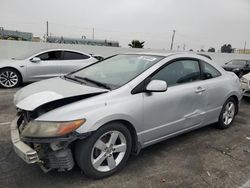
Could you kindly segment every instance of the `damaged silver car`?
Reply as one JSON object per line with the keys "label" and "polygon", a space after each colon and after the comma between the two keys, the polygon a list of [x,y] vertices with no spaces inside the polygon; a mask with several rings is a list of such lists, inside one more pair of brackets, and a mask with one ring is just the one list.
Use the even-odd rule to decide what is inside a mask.
{"label": "damaged silver car", "polygon": [[60,171],[71,170],[76,163],[89,178],[103,178],[111,175],[123,168],[131,154],[138,154],[142,148],[189,131],[214,123],[223,130],[230,127],[238,110],[241,93],[239,78],[233,73],[227,72],[207,58],[197,54],[179,53],[158,54],[154,53],[137,53],[135,54],[123,54],[114,56],[67,75],[38,82],[27,86],[17,92],[14,97],[14,102],[17,108],[17,115],[11,126],[11,138],[17,155],[29,164],[36,163],[45,171],[56,169]]}

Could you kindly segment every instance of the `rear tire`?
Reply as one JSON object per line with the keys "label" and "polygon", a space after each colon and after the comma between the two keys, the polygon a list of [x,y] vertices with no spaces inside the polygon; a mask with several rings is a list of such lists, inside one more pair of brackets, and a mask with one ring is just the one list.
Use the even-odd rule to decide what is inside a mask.
{"label": "rear tire", "polygon": [[13,88],[19,86],[22,82],[22,77],[19,72],[14,69],[10,68],[4,68],[0,70],[0,87],[7,88]]}
{"label": "rear tire", "polygon": [[234,120],[237,110],[237,103],[234,98],[230,97],[224,104],[221,111],[219,118],[219,120],[217,124],[217,128],[221,129],[225,129],[229,128],[232,124]]}
{"label": "rear tire", "polygon": [[102,127],[95,132],[88,138],[83,140],[79,140],[76,144],[75,151],[75,155],[76,161],[78,165],[87,177],[98,179],[104,178],[110,176],[115,173],[122,169],[126,164],[131,152],[132,144],[132,140],[131,135],[128,129],[122,124],[118,122],[113,122],[115,123],[110,123]]}

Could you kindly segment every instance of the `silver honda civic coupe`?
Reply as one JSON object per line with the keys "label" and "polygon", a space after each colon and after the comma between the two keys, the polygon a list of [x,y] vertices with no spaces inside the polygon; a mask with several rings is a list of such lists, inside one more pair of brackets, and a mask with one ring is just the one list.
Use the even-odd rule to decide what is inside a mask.
{"label": "silver honda civic coupe", "polygon": [[221,129],[225,129],[231,126],[238,111],[241,95],[240,83],[238,77],[233,73],[227,72],[209,59],[200,55],[185,53],[168,53],[164,54],[148,53],[132,53],[116,55],[64,76],[37,82],[27,86],[17,92],[14,97],[14,103],[17,108],[17,115],[11,125],[11,136],[14,148],[18,156],[28,163],[37,163],[45,172],[55,168],[60,171],[71,170],[76,163],[87,176],[96,179],[110,176],[124,167],[131,153],[138,154],[141,149],[153,144],[189,131],[214,123]]}
{"label": "silver honda civic coupe", "polygon": [[79,51],[67,49],[48,49],[44,50],[30,50],[27,54],[23,54],[15,58],[9,59],[4,59],[0,60],[0,87],[7,88],[12,88],[18,86],[22,83],[28,82],[32,82],[50,78],[66,74],[84,67],[93,63],[97,61],[97,58],[93,57],[93,55],[87,54]]}

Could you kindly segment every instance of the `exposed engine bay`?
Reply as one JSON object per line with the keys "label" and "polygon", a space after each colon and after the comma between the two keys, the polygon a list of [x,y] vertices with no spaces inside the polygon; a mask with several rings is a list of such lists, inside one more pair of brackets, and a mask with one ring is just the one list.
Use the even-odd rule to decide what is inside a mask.
{"label": "exposed engine bay", "polygon": [[83,134],[73,133],[66,135],[62,137],[35,138],[31,138],[22,136],[22,132],[23,132],[25,128],[29,123],[45,113],[46,113],[52,110],[71,103],[87,98],[101,94],[102,93],[95,93],[93,94],[89,94],[78,96],[71,97],[58,100],[47,103],[39,107],[32,111],[23,110],[21,109],[17,109],[17,114],[18,118],[17,122],[17,126],[20,136],[21,141],[28,145],[38,153],[39,161],[37,162],[44,172],[48,172],[52,169],[57,169],[58,171],[62,171],[71,170],[75,163],[73,158],[72,151],[74,147],[73,141],[77,139],[81,139],[85,138],[90,134]]}

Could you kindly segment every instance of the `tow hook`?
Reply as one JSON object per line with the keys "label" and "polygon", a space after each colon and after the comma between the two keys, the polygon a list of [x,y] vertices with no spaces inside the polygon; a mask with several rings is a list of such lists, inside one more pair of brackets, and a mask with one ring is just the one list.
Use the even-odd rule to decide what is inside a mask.
{"label": "tow hook", "polygon": [[52,169],[50,168],[45,167],[45,162],[41,160],[40,160],[38,161],[37,162],[37,163],[44,173],[47,173]]}

